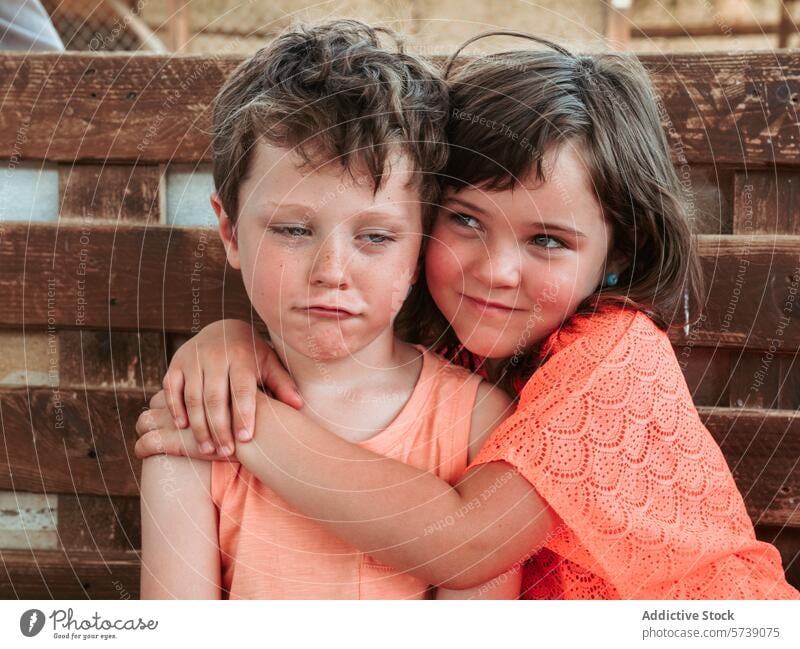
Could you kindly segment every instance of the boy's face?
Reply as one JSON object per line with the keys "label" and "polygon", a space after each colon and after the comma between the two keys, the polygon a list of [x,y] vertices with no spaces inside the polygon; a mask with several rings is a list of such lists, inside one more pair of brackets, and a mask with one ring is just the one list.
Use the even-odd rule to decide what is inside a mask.
{"label": "boy's face", "polygon": [[239,189],[240,212],[234,229],[215,193],[211,201],[219,220],[221,236],[226,245],[229,264],[240,270],[252,304],[269,329],[272,340],[317,360],[333,360],[359,351],[382,335],[392,336],[392,323],[416,278],[422,238],[421,204],[409,161],[403,155],[393,157],[391,173],[378,192],[374,193],[371,177],[354,168],[352,175],[333,162],[312,168],[291,150],[259,142],[254,151],[248,176]]}

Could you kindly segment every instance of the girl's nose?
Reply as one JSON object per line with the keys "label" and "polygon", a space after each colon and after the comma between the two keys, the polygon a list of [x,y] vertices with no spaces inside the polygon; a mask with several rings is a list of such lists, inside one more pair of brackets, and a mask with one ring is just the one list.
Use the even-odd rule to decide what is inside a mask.
{"label": "girl's nose", "polygon": [[334,238],[330,236],[320,247],[313,262],[310,275],[310,285],[327,288],[347,288],[349,281],[347,275],[347,260],[345,252]]}
{"label": "girl's nose", "polygon": [[472,274],[486,286],[494,289],[507,288],[515,288],[519,286],[521,274],[520,269],[520,253],[517,247],[499,246],[483,249],[481,254],[472,265]]}

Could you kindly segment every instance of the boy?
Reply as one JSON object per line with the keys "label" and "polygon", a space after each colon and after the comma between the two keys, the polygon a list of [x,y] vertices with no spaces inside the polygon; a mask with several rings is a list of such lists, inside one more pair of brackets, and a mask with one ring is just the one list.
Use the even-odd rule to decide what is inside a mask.
{"label": "boy", "polygon": [[[212,201],[230,264],[241,269],[249,297],[266,324],[276,350],[301,387],[310,417],[350,441],[454,481],[509,407],[509,399],[461,368],[456,368],[396,335],[424,298],[425,284],[417,281],[420,252],[437,194],[436,175],[445,161],[446,87],[433,71],[416,58],[380,48],[375,31],[356,21],[338,21],[290,32],[243,64],[225,85],[215,103],[213,144],[215,192]],[[219,597],[224,590],[232,597],[309,598],[420,598],[428,585],[411,574],[397,572],[342,542],[316,522],[296,513],[249,472],[259,459],[250,453],[237,458],[242,465],[156,456],[144,462],[142,480],[143,554],[142,597]],[[516,597],[519,581],[512,579],[478,589],[481,596]],[[161,491],[168,480],[180,501],[171,504]],[[204,400],[187,387],[193,416]],[[145,412],[137,428],[153,428],[153,415]],[[195,433],[207,426],[204,419],[190,420]],[[231,455],[234,449],[222,447],[216,459]],[[229,399],[226,385],[215,398]],[[274,468],[292,474],[292,466]]]}

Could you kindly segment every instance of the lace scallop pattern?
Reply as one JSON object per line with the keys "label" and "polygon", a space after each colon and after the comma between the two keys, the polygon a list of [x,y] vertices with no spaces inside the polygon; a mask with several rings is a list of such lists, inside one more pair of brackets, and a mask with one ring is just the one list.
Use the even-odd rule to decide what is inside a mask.
{"label": "lace scallop pattern", "polygon": [[743,501],[718,445],[700,420],[667,335],[641,312],[614,308],[574,318],[570,327],[556,333],[544,345],[549,357],[523,388],[517,412],[495,431],[473,464],[502,460],[514,465],[561,518],[561,528],[527,561],[523,585],[523,597],[555,599],[759,599],[800,598],[800,594],[786,582],[777,550],[771,545],[757,541]]}

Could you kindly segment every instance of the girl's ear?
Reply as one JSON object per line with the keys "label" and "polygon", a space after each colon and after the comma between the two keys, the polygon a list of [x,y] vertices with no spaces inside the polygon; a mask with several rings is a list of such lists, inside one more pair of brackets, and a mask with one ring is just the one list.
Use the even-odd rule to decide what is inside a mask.
{"label": "girl's ear", "polygon": [[226,254],[228,262],[232,268],[239,270],[241,266],[239,256],[235,225],[232,220],[227,214],[217,193],[213,192],[210,198],[211,205],[218,219],[218,229],[220,237],[225,246]]}

